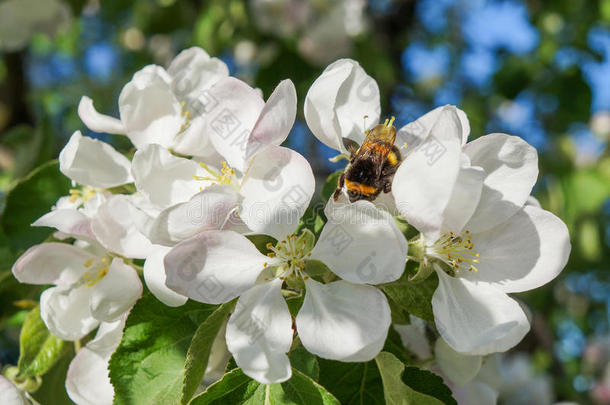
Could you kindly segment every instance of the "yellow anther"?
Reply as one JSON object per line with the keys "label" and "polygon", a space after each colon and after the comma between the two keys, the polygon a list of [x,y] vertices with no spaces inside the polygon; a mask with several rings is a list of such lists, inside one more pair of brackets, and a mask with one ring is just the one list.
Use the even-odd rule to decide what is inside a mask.
{"label": "yellow anther", "polygon": [[85,263],[84,265],[86,268],[91,267],[92,263],[93,265],[94,260],[93,258],[89,258]]}

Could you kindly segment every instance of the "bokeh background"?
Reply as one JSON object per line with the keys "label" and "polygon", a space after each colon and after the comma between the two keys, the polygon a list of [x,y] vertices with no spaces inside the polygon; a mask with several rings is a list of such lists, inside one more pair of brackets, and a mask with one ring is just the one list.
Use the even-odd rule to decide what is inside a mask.
{"label": "bokeh background", "polygon": [[[544,207],[564,219],[570,230],[573,248],[569,264],[557,280],[533,292],[516,295],[531,309],[532,332],[505,360],[507,388],[500,393],[501,404],[544,404],[570,400],[583,404],[610,404],[610,155],[607,144],[610,137],[610,0],[308,0],[133,0],[0,0],[0,212],[5,211],[6,195],[13,185],[42,163],[55,158],[75,129],[108,142],[125,151],[131,147],[124,138],[89,132],[79,120],[76,107],[82,94],[93,98],[99,111],[118,116],[117,95],[133,73],[148,63],[165,65],[181,50],[194,44],[223,59],[234,75],[258,87],[268,96],[279,81],[290,77],[296,85],[300,102],[297,121],[287,143],[310,159],[315,170],[326,175],[342,166],[327,161],[334,153],[313,138],[303,120],[302,105],[307,89],[328,63],[342,56],[356,59],[380,84],[384,116],[395,115],[398,125],[406,124],[434,107],[448,103],[457,105],[469,115],[472,138],[496,131],[518,135],[537,148],[540,158],[540,177],[534,193]],[[18,330],[29,307],[41,290],[37,287],[18,285],[9,271],[13,261],[32,240],[16,238],[0,228],[0,364],[15,364],[18,356]],[[33,208],[44,197],[45,190],[20,193],[20,203]],[[0,225],[15,224],[3,216]]]}

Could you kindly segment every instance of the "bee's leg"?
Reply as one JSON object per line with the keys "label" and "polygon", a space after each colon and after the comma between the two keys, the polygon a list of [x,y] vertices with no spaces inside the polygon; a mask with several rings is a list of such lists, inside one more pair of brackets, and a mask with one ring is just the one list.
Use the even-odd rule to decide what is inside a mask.
{"label": "bee's leg", "polygon": [[334,192],[333,195],[333,200],[336,201],[337,201],[344,185],[345,173],[342,173],[339,178],[337,183],[337,187]]}
{"label": "bee's leg", "polygon": [[383,191],[384,193],[388,193],[391,192],[392,184],[391,178],[390,181],[385,182],[384,186],[383,187]]}

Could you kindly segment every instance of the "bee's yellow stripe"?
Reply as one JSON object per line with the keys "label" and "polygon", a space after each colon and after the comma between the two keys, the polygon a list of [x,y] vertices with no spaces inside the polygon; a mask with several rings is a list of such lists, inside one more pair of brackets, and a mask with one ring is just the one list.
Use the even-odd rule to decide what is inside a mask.
{"label": "bee's yellow stripe", "polygon": [[396,154],[392,151],[390,151],[387,156],[387,159],[389,163],[393,166],[395,166],[397,163],[398,165],[398,158]]}
{"label": "bee's yellow stripe", "polygon": [[376,187],[370,186],[355,182],[350,181],[346,179],[345,178],[344,183],[347,189],[358,193],[364,195],[370,195],[374,194],[378,190]]}

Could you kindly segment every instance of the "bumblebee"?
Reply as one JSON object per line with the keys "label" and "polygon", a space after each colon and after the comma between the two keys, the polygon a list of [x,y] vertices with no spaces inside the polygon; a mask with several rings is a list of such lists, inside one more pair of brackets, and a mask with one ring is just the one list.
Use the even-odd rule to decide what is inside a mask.
{"label": "bumblebee", "polygon": [[373,201],[381,192],[387,193],[391,191],[393,177],[401,162],[400,149],[394,145],[396,134],[396,129],[393,125],[395,117],[385,120],[384,124],[379,124],[367,132],[364,142],[358,147],[357,143],[344,137],[344,144],[350,153],[349,164],[338,180],[337,187],[333,194],[333,200],[337,200],[345,185],[350,202],[361,200]]}

